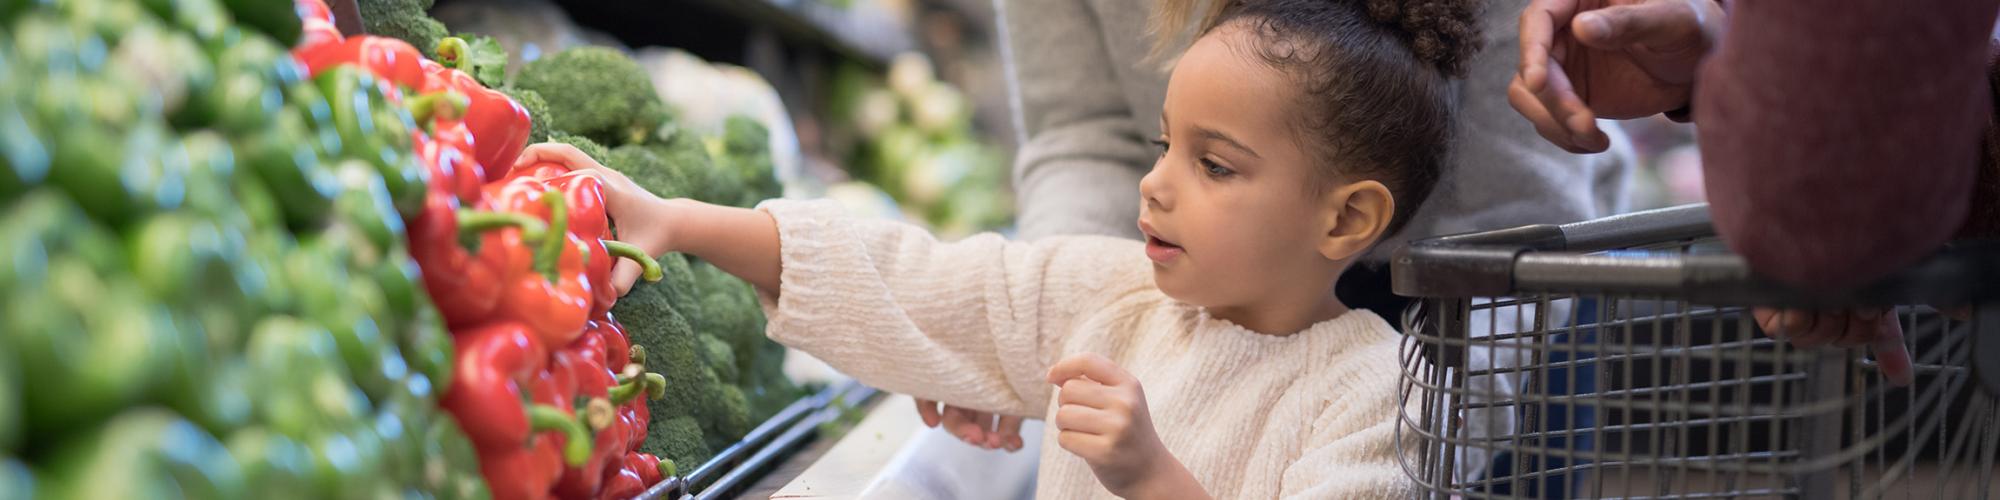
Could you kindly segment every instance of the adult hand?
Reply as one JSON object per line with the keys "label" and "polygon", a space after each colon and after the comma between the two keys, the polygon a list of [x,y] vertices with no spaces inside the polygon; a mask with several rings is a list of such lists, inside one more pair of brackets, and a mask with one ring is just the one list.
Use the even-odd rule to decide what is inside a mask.
{"label": "adult hand", "polygon": [[1020,430],[1023,418],[1014,416],[999,416],[996,423],[994,414],[946,405],[931,400],[915,399],[917,409],[924,424],[928,427],[936,428],[942,425],[943,429],[968,444],[986,449],[1000,449],[1011,452],[1020,450],[1024,445]]}
{"label": "adult hand", "polygon": [[1870,349],[1884,376],[1897,385],[1909,385],[1914,379],[1912,360],[1903,339],[1903,330],[1893,309],[1860,309],[1836,311],[1781,310],[1759,307],[1752,312],[1758,326],[1768,335],[1788,341],[1796,346],[1809,348],[1825,345],[1844,347],[1866,346]]}
{"label": "adult hand", "polygon": [[1715,0],[1533,0],[1520,15],[1520,68],[1509,87],[1509,101],[1517,111],[1533,123],[1541,136],[1572,153],[1602,152],[1610,147],[1608,137],[1595,125],[1596,118],[1631,119],[1671,111],[1687,106],[1691,99],[1695,73],[1701,59],[1718,43],[1724,29],[1725,13]]}

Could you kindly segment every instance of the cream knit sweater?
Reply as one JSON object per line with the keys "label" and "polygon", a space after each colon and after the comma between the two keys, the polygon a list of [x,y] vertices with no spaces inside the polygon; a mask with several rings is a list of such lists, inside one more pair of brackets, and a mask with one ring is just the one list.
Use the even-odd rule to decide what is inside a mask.
{"label": "cream knit sweater", "polygon": [[[1156,431],[1167,447],[1216,499],[1410,497],[1413,486],[1397,462],[1396,435],[1399,342],[1396,332],[1374,313],[1359,309],[1289,336],[1260,335],[1170,299],[1157,289],[1139,242],[1106,237],[1057,237],[1017,244],[988,233],[948,244],[911,225],[846,217],[828,202],[771,201],[762,206],[778,223],[783,267],[777,298],[764,297],[769,337],[819,357],[841,371],[875,387],[970,408],[1040,418],[1053,410],[1054,388],[1044,378],[1052,363],[1073,353],[1096,352],[1116,362],[1142,381]],[[1085,462],[1059,448],[1053,424],[1044,429],[1037,498],[1109,498]]]}

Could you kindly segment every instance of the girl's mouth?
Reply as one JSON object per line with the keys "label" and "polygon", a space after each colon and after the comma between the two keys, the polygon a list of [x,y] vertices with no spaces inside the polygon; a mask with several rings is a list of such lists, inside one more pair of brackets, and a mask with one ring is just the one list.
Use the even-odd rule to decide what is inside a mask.
{"label": "girl's mouth", "polygon": [[1148,234],[1146,245],[1146,253],[1149,258],[1157,263],[1165,264],[1179,257],[1185,252],[1183,248],[1173,243]]}

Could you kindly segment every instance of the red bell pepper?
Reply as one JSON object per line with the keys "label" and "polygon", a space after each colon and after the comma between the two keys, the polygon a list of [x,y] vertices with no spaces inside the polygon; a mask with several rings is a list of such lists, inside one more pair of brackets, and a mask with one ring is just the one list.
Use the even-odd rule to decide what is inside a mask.
{"label": "red bell pepper", "polygon": [[657,261],[636,246],[614,240],[602,193],[601,180],[597,177],[579,172],[573,172],[566,166],[554,163],[541,163],[518,169],[508,174],[509,178],[528,177],[542,179],[550,186],[563,192],[564,199],[569,205],[569,230],[585,240],[589,253],[586,263],[586,272],[593,290],[593,316],[603,316],[614,306],[619,294],[611,281],[611,273],[616,258],[625,258],[633,260],[642,266],[642,278],[648,281],[657,281],[663,277]]}
{"label": "red bell pepper", "polygon": [[560,444],[550,436],[536,436],[528,445],[493,451],[480,450],[478,461],[482,476],[486,478],[492,500],[538,500],[548,498],[563,466],[561,459]]}
{"label": "red bell pepper", "polygon": [[423,90],[426,76],[421,64],[424,59],[421,53],[411,45],[395,38],[363,35],[344,39],[338,42],[302,47],[294,53],[308,67],[310,74],[317,75],[325,69],[347,64],[357,64],[378,78],[388,80],[394,84]]}
{"label": "red bell pepper", "polygon": [[506,231],[498,233],[501,243],[494,254],[482,253],[482,259],[492,263],[503,272],[501,294],[502,311],[533,329],[547,345],[566,346],[582,334],[591,310],[593,293],[585,272],[586,247],[583,240],[568,232],[567,203],[561,195],[539,180],[530,178],[515,178],[496,189],[488,184],[486,195],[490,207],[496,210],[520,213],[545,221],[548,226],[547,236],[531,247],[519,234]]}
{"label": "red bell pepper", "polygon": [[532,127],[532,120],[527,110],[503,93],[487,88],[462,70],[469,64],[466,52],[469,48],[464,40],[454,37],[446,37],[440,41],[436,50],[439,60],[447,70],[443,73],[453,88],[468,95],[472,100],[466,121],[471,129],[472,136],[476,138],[474,156],[479,163],[488,167],[485,180],[489,182],[500,179],[513,164],[528,141]]}
{"label": "red bell pepper", "polygon": [[[486,322],[501,302],[502,269],[484,256],[506,254],[504,245],[544,239],[548,228],[541,221],[521,214],[501,212],[461,211],[452,195],[434,186],[427,194],[425,207],[410,228],[410,253],[422,270],[426,289],[449,325],[455,329]],[[461,235],[477,235],[482,252],[475,255],[461,243]]]}
{"label": "red bell pepper", "polygon": [[[565,470],[557,486],[557,494],[563,498],[592,498],[598,495],[604,478],[621,464],[624,452],[629,448],[631,419],[620,415],[617,404],[623,401],[613,401],[613,392],[629,401],[636,391],[626,389],[612,390],[618,383],[617,377],[601,363],[604,347],[600,336],[585,335],[559,353],[574,375],[579,388],[575,399],[580,402],[577,410],[592,431],[595,439],[591,456],[583,465]],[[634,386],[645,384],[644,378],[629,383]]]}
{"label": "red bell pepper", "polygon": [[336,26],[330,8],[321,0],[294,0],[295,11],[302,21],[302,36],[297,48],[304,49],[330,43],[338,43],[345,39]]}

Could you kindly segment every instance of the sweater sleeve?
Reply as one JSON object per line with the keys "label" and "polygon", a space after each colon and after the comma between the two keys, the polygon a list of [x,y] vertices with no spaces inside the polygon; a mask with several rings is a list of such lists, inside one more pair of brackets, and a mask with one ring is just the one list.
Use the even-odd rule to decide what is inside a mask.
{"label": "sweater sleeve", "polygon": [[833,203],[774,200],[760,206],[778,223],[782,269],[777,296],[763,295],[768,337],[816,356],[844,373],[872,386],[968,408],[1038,418],[1045,411],[1051,388],[1044,380],[1054,354],[1080,311],[1089,311],[1116,268],[1131,268],[1137,257],[1135,243],[1101,237],[1053,238],[1031,243],[1013,243],[989,233],[946,244],[915,225],[845,216]]}
{"label": "sweater sleeve", "polygon": [[1138,183],[1152,163],[1152,152],[1134,115],[1118,82],[1096,13],[1082,0],[996,0],[1002,31],[1002,52],[1020,143],[1014,166],[1015,186],[1020,204],[1019,225],[1024,239],[1059,234],[1092,234],[1137,237]]}
{"label": "sweater sleeve", "polygon": [[[1414,486],[1399,462],[1396,443],[1401,407],[1396,404],[1399,368],[1395,365],[1393,351],[1376,353],[1373,358],[1355,361],[1372,369],[1353,371],[1354,377],[1342,395],[1313,420],[1301,456],[1287,467],[1282,477],[1281,497],[1288,499],[1324,498],[1369,499],[1409,498],[1415,495]],[[1415,438],[1412,434],[1404,433],[1404,440]],[[1416,446],[1412,440],[1404,445]]]}
{"label": "sweater sleeve", "polygon": [[1757,270],[1779,280],[1803,286],[1849,286],[1868,282],[1930,253],[1956,230],[1966,213],[1986,110],[1983,72],[1988,38],[2000,0],[1942,0],[1923,3],[1921,9],[1899,0],[1855,0],[1830,4],[1798,0],[1732,1],[1727,37],[1703,67],[1697,84],[1695,110],[1708,194],[1719,235]]}

